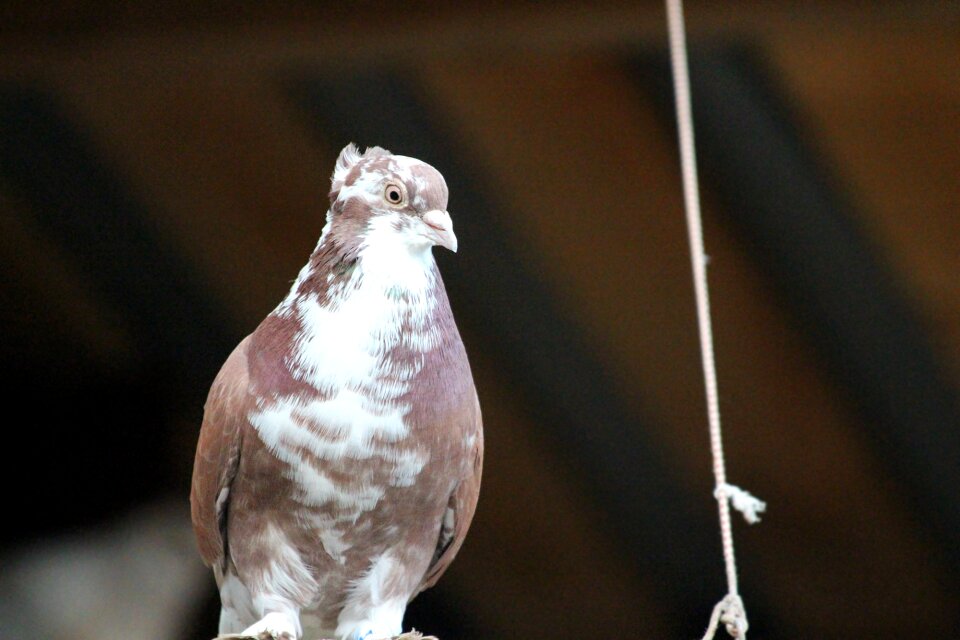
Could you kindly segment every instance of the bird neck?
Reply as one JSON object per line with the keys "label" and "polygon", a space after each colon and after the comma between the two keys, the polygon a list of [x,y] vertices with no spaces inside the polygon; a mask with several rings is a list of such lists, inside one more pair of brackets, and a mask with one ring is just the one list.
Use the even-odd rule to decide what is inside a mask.
{"label": "bird neck", "polygon": [[293,377],[328,394],[345,389],[365,388],[377,402],[391,403],[408,389],[408,381],[421,370],[425,353],[443,348],[458,337],[438,269],[428,249],[424,255],[410,255],[374,244],[359,243],[352,246],[339,242],[335,234],[325,234],[285,300],[273,314],[281,321],[291,322],[293,351],[289,362]]}
{"label": "bird neck", "polygon": [[281,308],[289,307],[298,299],[309,297],[316,299],[323,306],[335,305],[344,299],[359,294],[395,300],[404,300],[407,305],[420,301],[427,302],[432,295],[439,280],[439,274],[431,249],[428,245],[409,245],[387,230],[373,228],[363,235],[339,233],[328,224],[309,260],[299,274]]}

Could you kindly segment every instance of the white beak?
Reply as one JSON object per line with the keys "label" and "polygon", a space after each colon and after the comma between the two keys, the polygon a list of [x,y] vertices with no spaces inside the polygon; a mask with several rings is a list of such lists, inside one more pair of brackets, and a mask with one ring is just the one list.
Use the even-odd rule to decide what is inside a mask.
{"label": "white beak", "polygon": [[445,247],[456,253],[458,244],[457,239],[453,231],[453,226],[451,218],[447,211],[434,209],[427,212],[423,215],[422,220],[426,228],[425,235],[436,244]]}

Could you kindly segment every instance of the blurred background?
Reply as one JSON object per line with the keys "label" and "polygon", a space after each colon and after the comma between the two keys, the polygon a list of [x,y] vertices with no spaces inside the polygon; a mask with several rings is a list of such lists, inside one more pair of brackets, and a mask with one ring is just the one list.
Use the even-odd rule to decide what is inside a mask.
{"label": "blurred background", "polygon": [[[437,255],[471,359],[485,417],[487,452],[482,498],[468,541],[444,581],[413,603],[406,623],[449,640],[489,638],[699,638],[714,603],[725,594],[674,129],[661,2],[317,3],[75,2],[0,4],[0,359],[6,408],[5,521],[0,533],[0,634],[1,638],[199,640],[214,636],[219,606],[211,577],[198,559],[189,522],[189,479],[205,394],[226,355],[281,299],[321,233],[333,161],[344,144],[378,145],[434,164],[447,178],[461,252]],[[742,584],[754,638],[948,636],[960,622],[960,7],[957,2],[688,2],[693,92],[729,478],[770,503],[762,525],[734,524]]]}

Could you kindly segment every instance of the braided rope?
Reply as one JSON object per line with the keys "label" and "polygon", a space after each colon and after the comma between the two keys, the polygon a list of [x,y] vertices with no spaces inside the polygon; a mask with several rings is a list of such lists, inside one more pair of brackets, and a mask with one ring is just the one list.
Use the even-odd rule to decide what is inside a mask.
{"label": "braided rope", "polygon": [[749,627],[743,602],[738,591],[738,582],[730,513],[730,503],[744,514],[749,523],[758,520],[757,513],[765,510],[765,504],[738,487],[727,483],[722,437],[712,330],[696,165],[687,55],[682,0],[666,0],[670,46],[678,127],[684,197],[693,272],[707,406],[711,449],[716,486],[714,494],[718,503],[721,537],[728,589],[728,593],[714,608],[708,628],[703,640],[713,639],[719,623],[723,623],[732,637],[744,640]]}

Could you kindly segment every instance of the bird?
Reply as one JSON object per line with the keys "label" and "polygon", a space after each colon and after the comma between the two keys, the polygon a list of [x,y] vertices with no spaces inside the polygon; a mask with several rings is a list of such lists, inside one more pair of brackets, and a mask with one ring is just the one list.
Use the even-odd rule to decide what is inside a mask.
{"label": "bird", "polygon": [[299,640],[306,637],[370,640],[399,636],[406,606],[420,592],[436,583],[461,547],[475,511],[480,488],[483,453],[482,416],[471,369],[432,250],[435,245],[457,252],[457,240],[447,208],[449,192],[442,174],[428,163],[374,146],[362,152],[351,142],[339,153],[331,179],[330,204],[319,241],[285,298],[231,353],[216,376],[206,400],[195,457],[190,500],[194,530],[202,559],[212,570],[222,599],[218,637],[251,637],[276,640]]}

